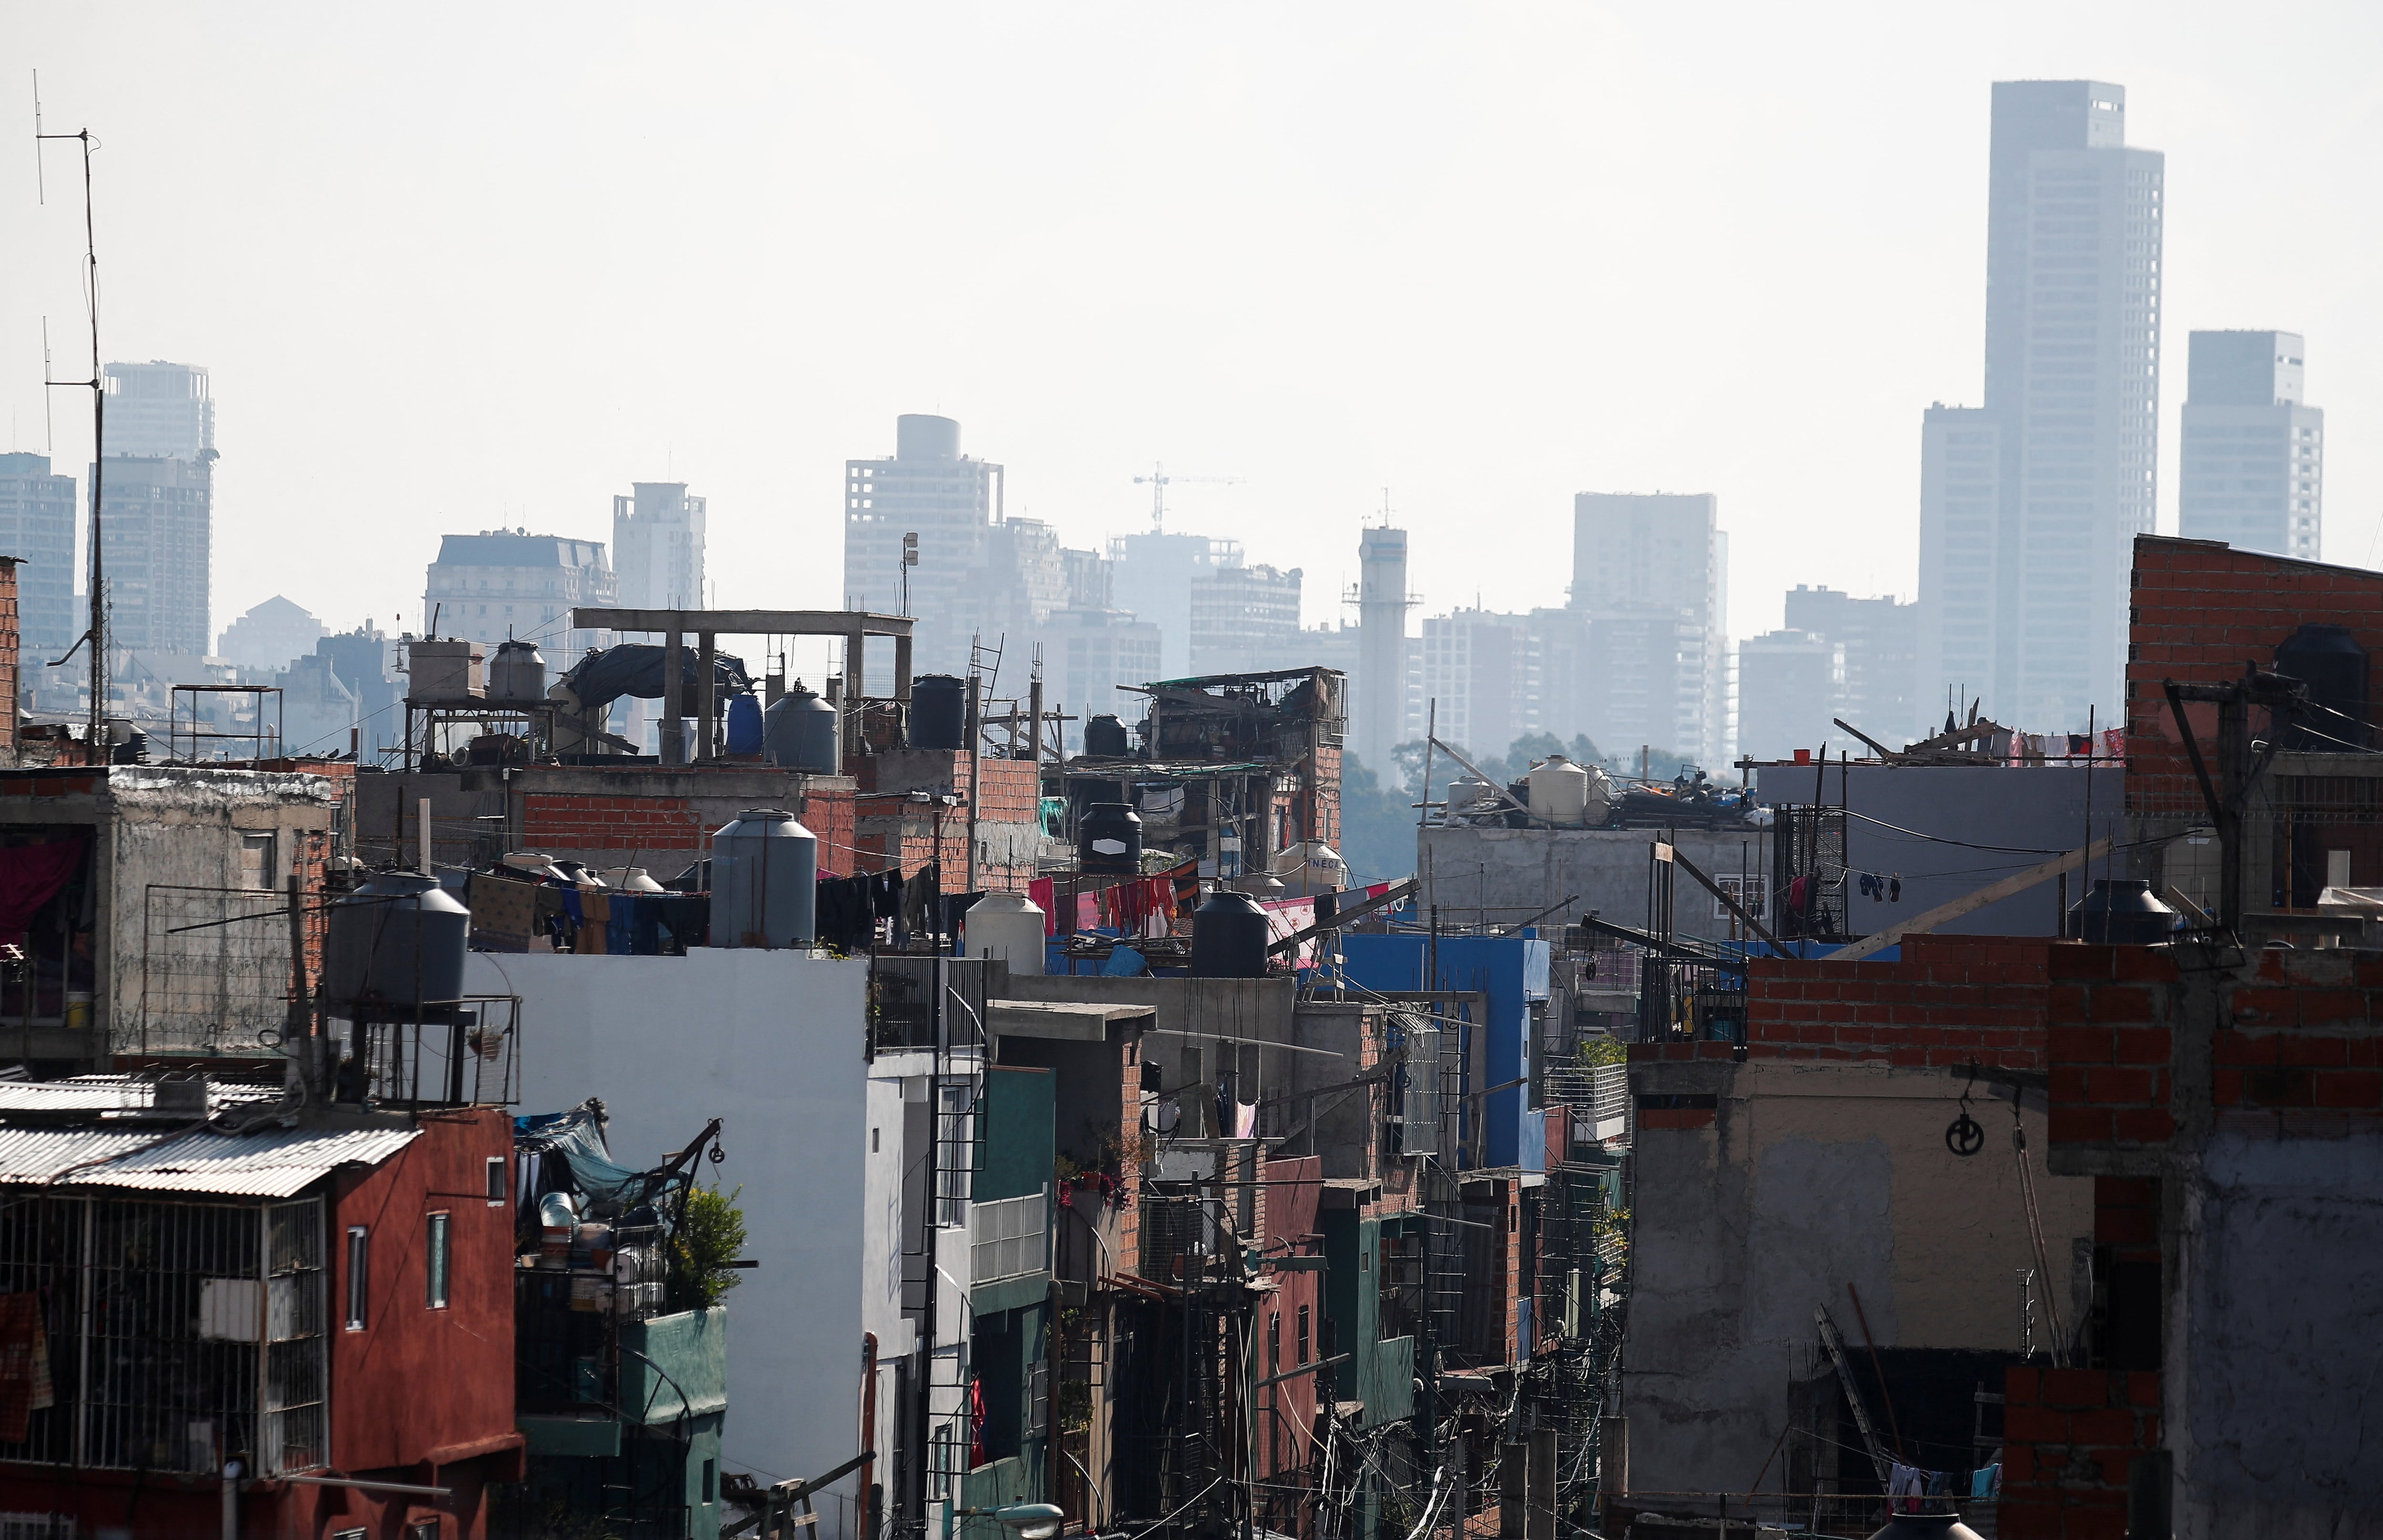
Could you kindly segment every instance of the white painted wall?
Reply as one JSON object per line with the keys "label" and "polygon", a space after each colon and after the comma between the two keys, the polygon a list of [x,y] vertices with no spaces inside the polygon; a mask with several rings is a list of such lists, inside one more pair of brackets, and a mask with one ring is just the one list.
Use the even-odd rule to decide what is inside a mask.
{"label": "white painted wall", "polygon": [[[606,1102],[613,1155],[627,1165],[650,1164],[693,1138],[710,1116],[722,1116],[725,1163],[704,1172],[741,1193],[754,1269],[729,1296],[729,1402],[722,1466],[770,1481],[817,1475],[858,1453],[864,1319],[884,1320],[866,1303],[884,1287],[884,1226],[867,1208],[878,1187],[867,1134],[880,1097],[863,1057],[866,964],[777,951],[701,949],[685,958],[473,954],[466,990],[523,997],[523,1111],[561,1111],[594,1094]],[[836,1540],[852,1512],[849,1477],[821,1505],[821,1540]],[[878,1163],[899,1161],[891,1122]]]}

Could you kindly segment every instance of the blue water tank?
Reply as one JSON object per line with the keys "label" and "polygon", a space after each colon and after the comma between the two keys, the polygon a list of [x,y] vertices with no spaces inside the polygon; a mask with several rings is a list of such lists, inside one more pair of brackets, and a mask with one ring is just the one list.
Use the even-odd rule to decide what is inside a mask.
{"label": "blue water tank", "polygon": [[814,941],[818,842],[789,812],[782,809],[747,810],[712,838],[710,945],[723,948],[781,948],[808,946]]}
{"label": "blue water tank", "polygon": [[729,699],[726,715],[726,752],[732,755],[759,755],[763,747],[763,714],[759,701],[749,693],[739,693]]}

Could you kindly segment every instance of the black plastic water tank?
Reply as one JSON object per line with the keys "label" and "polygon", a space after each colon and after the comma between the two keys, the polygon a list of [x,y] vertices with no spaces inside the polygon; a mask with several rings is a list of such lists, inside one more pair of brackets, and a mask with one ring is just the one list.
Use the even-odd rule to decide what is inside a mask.
{"label": "black plastic water tank", "polygon": [[2088,893],[2068,909],[2068,932],[2074,939],[2104,944],[2157,944],[2170,940],[2179,918],[2177,912],[2152,894],[2148,881],[2139,880],[2095,879]]}
{"label": "black plastic water tank", "polygon": [[1196,910],[1189,974],[1202,978],[1262,978],[1266,970],[1268,934],[1266,914],[1253,897],[1237,892],[1218,890]]}
{"label": "black plastic water tank", "polygon": [[1506,827],[1525,828],[1531,823],[1527,810],[1529,804],[1529,787],[1527,780],[1516,780],[1507,786],[1507,792],[1521,807],[1506,803],[1500,803]]}
{"label": "black plastic water tank", "polygon": [[1108,758],[1129,758],[1131,754],[1130,736],[1119,718],[1113,714],[1099,714],[1090,718],[1085,726],[1082,750],[1087,757]]}
{"label": "black plastic water tank", "polygon": [[922,749],[958,750],[966,747],[966,684],[954,675],[928,674],[913,680],[910,717],[909,746]]}
{"label": "black plastic water tank", "polygon": [[1079,856],[1080,870],[1090,873],[1140,874],[1143,846],[1142,823],[1132,805],[1121,803],[1094,803],[1090,806],[1079,828]]}
{"label": "black plastic water tank", "polygon": [[2338,625],[2311,623],[2302,626],[2276,648],[2275,666],[2279,672],[2306,684],[2310,704],[2320,708],[2303,712],[2284,733],[2282,746],[2294,750],[2347,752],[2370,746],[2368,703],[2369,675],[2367,652],[2348,629]]}

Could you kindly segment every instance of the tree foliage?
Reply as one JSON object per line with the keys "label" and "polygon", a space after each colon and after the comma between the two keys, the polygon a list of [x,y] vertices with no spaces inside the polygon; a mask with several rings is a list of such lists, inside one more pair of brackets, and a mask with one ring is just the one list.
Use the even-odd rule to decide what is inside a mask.
{"label": "tree foliage", "polygon": [[748,1237],[744,1215],[735,1201],[741,1193],[741,1186],[724,1196],[716,1189],[696,1189],[688,1196],[685,1215],[671,1241],[669,1291],[675,1309],[698,1311],[719,1303],[726,1292],[742,1282],[739,1271],[727,1265],[740,1256]]}

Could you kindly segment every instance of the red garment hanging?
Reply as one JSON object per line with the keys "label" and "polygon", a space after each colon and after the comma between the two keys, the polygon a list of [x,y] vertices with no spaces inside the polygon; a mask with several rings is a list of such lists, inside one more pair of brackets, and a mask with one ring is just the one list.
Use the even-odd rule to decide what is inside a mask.
{"label": "red garment hanging", "polygon": [[32,918],[68,881],[80,866],[86,844],[80,838],[39,844],[0,847],[0,942],[20,942]]}

